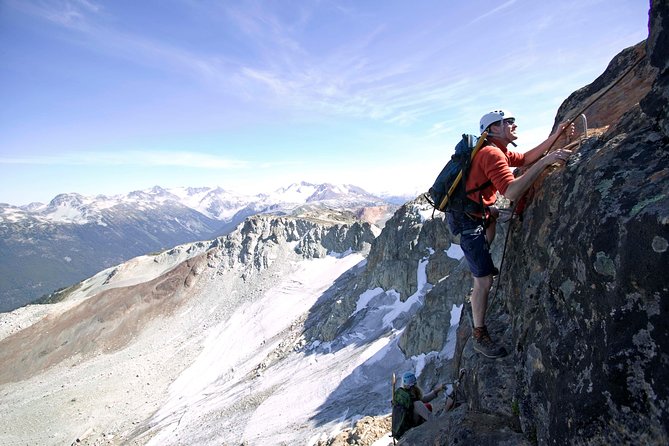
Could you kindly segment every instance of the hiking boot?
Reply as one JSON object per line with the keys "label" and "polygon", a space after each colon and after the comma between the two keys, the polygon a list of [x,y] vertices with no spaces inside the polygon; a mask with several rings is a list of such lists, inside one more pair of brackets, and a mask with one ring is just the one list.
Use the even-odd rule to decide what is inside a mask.
{"label": "hiking boot", "polygon": [[492,340],[488,333],[486,325],[482,327],[474,327],[473,332],[474,343],[473,346],[474,350],[489,358],[500,358],[506,356],[507,352],[504,347],[500,346],[496,342]]}

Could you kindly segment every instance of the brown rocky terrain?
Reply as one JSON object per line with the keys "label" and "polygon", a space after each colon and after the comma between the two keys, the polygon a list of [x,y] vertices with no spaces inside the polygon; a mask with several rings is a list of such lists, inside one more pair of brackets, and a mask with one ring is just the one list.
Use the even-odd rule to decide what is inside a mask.
{"label": "brown rocky terrain", "polygon": [[192,286],[206,265],[207,255],[203,254],[179,265],[168,273],[148,282],[131,287],[121,287],[102,292],[93,298],[88,299],[57,317],[47,317],[1,342],[0,361],[6,364],[12,363],[14,367],[4,367],[0,369],[0,383],[13,382],[31,377],[74,355],[88,356],[121,349],[154,319],[168,316],[174,312],[183,301],[182,289]]}

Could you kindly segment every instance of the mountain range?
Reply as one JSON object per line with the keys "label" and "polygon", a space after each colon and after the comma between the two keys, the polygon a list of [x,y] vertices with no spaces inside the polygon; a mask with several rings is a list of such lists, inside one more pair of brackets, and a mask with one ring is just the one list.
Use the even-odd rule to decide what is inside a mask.
{"label": "mountain range", "polygon": [[[649,40],[621,51],[597,80],[568,96],[557,112],[554,127],[587,111],[589,126],[566,164],[545,169],[507,221],[499,222],[490,253],[499,270],[487,306],[486,323],[493,338],[506,347],[509,355],[493,360],[475,352],[469,296],[472,279],[457,237],[421,196],[400,206],[380,228],[364,221],[341,222],[353,212],[301,205],[290,215],[267,213],[248,217],[229,234],[138,257],[107,269],[52,296],[52,304],[26,306],[0,315],[0,444],[132,446],[223,445],[389,446],[396,443],[389,436],[393,376],[411,370],[425,392],[442,383],[448,389],[432,401],[433,417],[404,434],[397,445],[543,446],[548,445],[669,445],[669,339],[669,281],[664,273],[669,262],[669,49],[669,3],[651,2]],[[452,408],[445,403],[447,391],[456,401]],[[567,145],[566,136],[555,147]]]}
{"label": "mountain range", "polygon": [[217,188],[176,188],[166,189],[156,186],[148,190],[134,191],[124,195],[87,197],[76,193],[60,194],[47,204],[33,203],[23,206],[0,204],[0,288],[0,311],[9,311],[92,275],[101,270],[136,256],[166,249],[192,241],[209,239],[229,233],[248,216],[265,213],[284,215],[294,213],[308,214],[321,209],[330,209],[332,218],[354,218],[356,212],[368,215],[365,209],[381,207],[379,219],[384,220],[386,213],[391,212],[394,205],[353,185],[312,184],[302,181],[266,194],[244,195]]}

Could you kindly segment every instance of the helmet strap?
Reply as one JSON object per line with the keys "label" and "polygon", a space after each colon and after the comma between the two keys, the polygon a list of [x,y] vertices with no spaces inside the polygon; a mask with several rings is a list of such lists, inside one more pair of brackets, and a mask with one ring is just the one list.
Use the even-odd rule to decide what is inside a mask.
{"label": "helmet strap", "polygon": [[488,136],[493,137],[501,137],[505,135],[501,134],[500,134],[495,131],[492,130],[492,126],[499,124],[500,127],[503,127],[503,118],[498,121],[499,122],[494,122],[488,126]]}

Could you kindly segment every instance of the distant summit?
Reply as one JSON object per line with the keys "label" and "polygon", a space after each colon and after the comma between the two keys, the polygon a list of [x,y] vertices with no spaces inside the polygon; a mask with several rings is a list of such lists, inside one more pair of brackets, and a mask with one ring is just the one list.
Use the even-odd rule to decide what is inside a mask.
{"label": "distant summit", "polygon": [[273,201],[289,203],[311,203],[321,201],[335,201],[339,200],[347,203],[353,201],[358,201],[370,204],[378,204],[386,201],[381,198],[371,194],[359,187],[351,185],[336,185],[328,183],[324,183],[318,185],[305,182],[293,184],[285,188],[280,188],[270,197]]}

